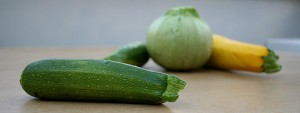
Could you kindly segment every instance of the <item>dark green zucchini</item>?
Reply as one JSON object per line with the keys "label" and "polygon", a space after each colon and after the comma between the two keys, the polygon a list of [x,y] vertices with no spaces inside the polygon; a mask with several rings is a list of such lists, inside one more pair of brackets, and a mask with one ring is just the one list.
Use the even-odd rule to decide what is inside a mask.
{"label": "dark green zucchini", "polygon": [[140,42],[133,42],[135,43],[130,43],[119,48],[111,54],[103,59],[106,60],[110,60],[120,62],[137,66],[141,66],[140,67],[147,63],[148,59],[149,59],[149,55],[146,48],[145,44]]}
{"label": "dark green zucchini", "polygon": [[41,99],[52,100],[61,100],[84,101],[116,102],[134,103],[153,104],[157,104],[165,102],[173,102],[177,100],[179,90],[183,89],[186,83],[182,80],[173,75],[166,74],[152,71],[126,64],[113,61],[103,60],[81,59],[48,59],[46,60],[36,61],[26,66],[21,76],[20,82],[24,90],[30,95]]}

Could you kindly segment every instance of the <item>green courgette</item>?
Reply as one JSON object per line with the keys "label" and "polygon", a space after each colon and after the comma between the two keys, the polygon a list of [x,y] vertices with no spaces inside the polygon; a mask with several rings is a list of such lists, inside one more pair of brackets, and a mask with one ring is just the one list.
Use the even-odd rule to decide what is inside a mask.
{"label": "green courgette", "polygon": [[47,60],[42,60],[31,63],[23,70],[20,81],[22,88],[30,95],[41,99],[50,100],[61,100],[84,101],[118,102],[132,103],[155,104],[166,102],[173,102],[177,100],[179,91],[184,88],[186,83],[181,79],[173,75],[147,70],[139,67],[113,61],[105,60],[79,59],[45,59]]}
{"label": "green courgette", "polygon": [[149,57],[149,55],[146,48],[145,44],[140,42],[133,42],[135,43],[130,43],[119,48],[111,54],[104,58],[102,59],[106,60],[110,60],[120,62],[137,66],[142,66],[148,61]]}

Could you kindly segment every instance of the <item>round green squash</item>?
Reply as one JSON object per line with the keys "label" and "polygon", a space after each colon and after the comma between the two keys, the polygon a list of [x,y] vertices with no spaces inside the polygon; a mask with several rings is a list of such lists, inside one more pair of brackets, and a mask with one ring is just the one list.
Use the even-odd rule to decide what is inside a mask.
{"label": "round green squash", "polygon": [[211,54],[212,50],[212,34],[208,24],[204,20],[200,18],[195,8],[191,7],[177,7],[167,11],[164,15],[160,17],[153,22],[150,27],[147,35],[146,46],[150,56],[156,63],[169,70],[190,70],[194,69],[199,68],[205,64],[209,58]]}

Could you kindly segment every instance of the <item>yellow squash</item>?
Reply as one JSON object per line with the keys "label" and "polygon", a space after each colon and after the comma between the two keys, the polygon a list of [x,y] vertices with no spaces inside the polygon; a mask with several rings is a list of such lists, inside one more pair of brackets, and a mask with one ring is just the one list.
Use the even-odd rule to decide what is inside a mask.
{"label": "yellow squash", "polygon": [[213,51],[210,59],[207,63],[206,65],[212,67],[223,69],[234,70],[241,70],[255,72],[259,72],[272,73],[277,72],[281,70],[281,65],[277,64],[278,59],[279,59],[278,55],[276,55],[274,51],[271,50],[264,46],[241,42],[230,39],[220,35],[213,35]]}

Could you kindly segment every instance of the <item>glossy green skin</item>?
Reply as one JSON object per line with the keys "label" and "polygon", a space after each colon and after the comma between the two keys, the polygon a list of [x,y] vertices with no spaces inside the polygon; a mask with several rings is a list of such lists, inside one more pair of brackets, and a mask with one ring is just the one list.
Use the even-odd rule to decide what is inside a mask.
{"label": "glossy green skin", "polygon": [[104,60],[110,60],[120,62],[137,66],[142,66],[148,61],[149,57],[149,55],[146,48],[145,44],[144,44],[140,42],[134,42],[136,43],[131,43],[123,46],[110,55],[104,58]]}
{"label": "glossy green skin", "polygon": [[52,100],[64,100],[87,101],[116,102],[134,103],[157,104],[169,101],[175,101],[178,97],[178,91],[184,88],[186,82],[172,75],[146,70],[142,68],[112,61],[102,60],[80,59],[49,59],[34,62],[28,65],[23,71],[20,82],[24,90],[30,95],[41,99]]}

